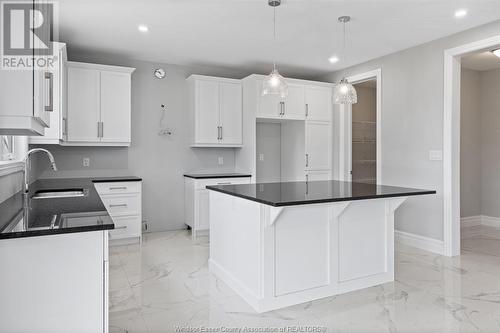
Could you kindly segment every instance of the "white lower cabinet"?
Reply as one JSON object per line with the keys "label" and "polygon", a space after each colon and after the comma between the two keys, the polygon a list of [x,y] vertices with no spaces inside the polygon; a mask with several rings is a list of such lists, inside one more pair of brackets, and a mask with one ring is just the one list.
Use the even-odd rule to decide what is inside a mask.
{"label": "white lower cabinet", "polygon": [[0,332],[79,333],[108,333],[108,321],[109,290],[108,281],[108,231],[85,232],[0,240],[0,265],[1,269],[0,280]]}
{"label": "white lower cabinet", "polygon": [[206,186],[219,185],[244,184],[250,184],[251,177],[218,178],[211,178],[197,179],[185,177],[185,224],[191,228],[192,232],[192,238],[196,239],[197,234],[201,232],[208,232],[209,228],[209,192],[206,188]]}
{"label": "white lower cabinet", "polygon": [[94,185],[115,225],[115,229],[109,231],[109,237],[111,241],[116,240],[121,240],[125,239],[142,241],[142,182],[138,181],[126,181],[124,182],[103,182],[95,183]]}

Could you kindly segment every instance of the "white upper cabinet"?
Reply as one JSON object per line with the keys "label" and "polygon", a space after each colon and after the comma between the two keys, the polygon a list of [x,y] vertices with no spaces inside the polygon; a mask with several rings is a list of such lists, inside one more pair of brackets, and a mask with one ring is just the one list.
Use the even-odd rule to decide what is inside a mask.
{"label": "white upper cabinet", "polygon": [[192,75],[187,79],[189,86],[189,96],[190,114],[192,125],[192,147],[240,147],[242,144],[242,90],[240,80],[212,77],[197,75]]}
{"label": "white upper cabinet", "polygon": [[115,143],[131,141],[131,82],[129,73],[106,71],[100,71],[100,88],[101,132],[101,142],[110,142]]}
{"label": "white upper cabinet", "polygon": [[331,123],[327,122],[307,121],[305,131],[305,170],[330,170],[332,167],[332,134],[331,136],[332,128]]}
{"label": "white upper cabinet", "polygon": [[263,77],[259,75],[253,75],[249,77],[255,80],[257,89],[257,104],[256,117],[262,119],[302,120],[332,121],[332,88],[331,84],[318,82],[291,79],[287,79],[288,88],[288,92],[287,96],[282,98],[278,95],[268,95],[262,96],[260,92],[262,84]]}
{"label": "white upper cabinet", "polygon": [[306,119],[310,120],[325,121],[331,121],[333,113],[332,96],[332,87],[312,86],[305,86],[305,99],[306,115]]}
{"label": "white upper cabinet", "polygon": [[[67,62],[66,47],[65,43],[54,43],[54,47],[57,47],[59,51],[57,61],[55,62],[53,70],[52,70],[45,74],[47,82],[46,89],[42,92],[47,103],[46,107],[49,111],[50,117],[50,126],[46,128],[43,136],[33,136],[28,139],[31,144],[59,144],[65,133],[66,126],[63,114],[66,110],[67,90],[67,71],[66,64]],[[47,76],[51,74],[51,78]]]}
{"label": "white upper cabinet", "polygon": [[66,145],[111,146],[129,146],[131,141],[131,75],[135,68],[111,66],[72,62],[68,62],[68,105],[65,120],[67,131],[67,138],[61,144]]}
{"label": "white upper cabinet", "polygon": [[221,82],[219,86],[220,92],[220,121],[221,131],[220,136],[223,143],[227,144],[242,145],[242,89],[240,83]]}
{"label": "white upper cabinet", "polygon": [[282,118],[292,120],[305,120],[305,113],[304,90],[304,86],[299,84],[294,84],[290,83],[288,86],[288,94],[284,100],[284,105]]}

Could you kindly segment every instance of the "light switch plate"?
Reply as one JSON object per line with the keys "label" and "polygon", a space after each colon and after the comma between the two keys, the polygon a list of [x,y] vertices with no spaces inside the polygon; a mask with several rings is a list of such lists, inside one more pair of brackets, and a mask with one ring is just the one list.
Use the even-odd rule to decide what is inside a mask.
{"label": "light switch plate", "polygon": [[84,158],[83,159],[83,166],[85,167],[89,167],[90,163],[90,158],[86,157]]}
{"label": "light switch plate", "polygon": [[430,150],[429,153],[429,160],[434,161],[442,161],[443,159],[443,154],[442,150]]}
{"label": "light switch plate", "polygon": [[259,161],[264,161],[264,154],[263,153],[259,153]]}
{"label": "light switch plate", "polygon": [[224,160],[222,156],[219,156],[218,159],[218,163],[219,165],[223,165],[224,164]]}

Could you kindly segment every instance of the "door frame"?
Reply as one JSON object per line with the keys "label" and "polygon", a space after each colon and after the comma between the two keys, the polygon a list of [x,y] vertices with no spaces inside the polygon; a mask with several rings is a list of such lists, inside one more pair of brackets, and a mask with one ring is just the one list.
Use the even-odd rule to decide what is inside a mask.
{"label": "door frame", "polygon": [[[352,177],[351,173],[352,167],[352,105],[340,105],[339,122],[339,176],[341,180],[347,181],[351,181]],[[356,84],[375,79],[376,81],[376,143],[376,170],[377,184],[382,184],[382,142],[381,138],[382,130],[382,72],[381,68],[346,77],[351,84]]]}
{"label": "door frame", "polygon": [[500,45],[500,34],[492,37],[444,50],[444,102],[443,135],[443,228],[444,254],[447,256],[453,256],[460,255],[460,90],[461,68],[461,57],[468,54]]}

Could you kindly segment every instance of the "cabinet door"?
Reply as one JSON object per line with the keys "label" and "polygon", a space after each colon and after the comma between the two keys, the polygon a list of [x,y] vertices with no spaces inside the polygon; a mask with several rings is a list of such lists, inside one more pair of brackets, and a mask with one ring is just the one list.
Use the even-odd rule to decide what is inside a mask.
{"label": "cabinet door", "polygon": [[219,83],[215,81],[201,80],[197,80],[195,83],[195,143],[204,144],[210,144],[219,143],[218,136],[219,138],[219,131],[218,127],[220,122],[219,115],[220,115],[219,96]]}
{"label": "cabinet door", "polygon": [[304,90],[304,86],[300,85],[292,84],[288,84],[288,94],[285,99],[284,112],[283,118],[286,119],[301,120],[305,120],[305,113]]}
{"label": "cabinet door", "polygon": [[102,127],[101,142],[131,142],[131,81],[129,73],[123,73],[100,71],[100,107]]}
{"label": "cabinet door", "polygon": [[332,146],[331,141],[331,123],[308,121],[307,120],[305,133],[306,137],[306,170],[326,170],[331,169],[331,150]]}
{"label": "cabinet door", "polygon": [[98,142],[98,123],[100,120],[100,88],[99,71],[90,69],[76,68],[70,67],[68,70],[68,105],[67,132],[68,141],[83,142]]}
{"label": "cabinet door", "polygon": [[305,91],[305,99],[307,114],[307,120],[332,121],[332,89],[327,87],[306,86]]}
{"label": "cabinet door", "polygon": [[221,82],[220,85],[220,115],[221,137],[221,143],[226,144],[242,144],[242,91],[241,84]]}
{"label": "cabinet door", "polygon": [[197,204],[195,206],[196,211],[195,224],[195,230],[205,230],[209,229],[209,190],[197,190],[195,195],[197,196],[196,200]]}
{"label": "cabinet door", "polygon": [[281,119],[282,106],[281,103],[283,101],[279,95],[266,95],[262,96],[260,91],[262,83],[263,82],[259,82],[258,87],[258,97],[259,103],[257,113],[257,118],[277,119]]}

